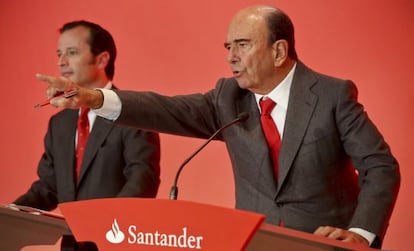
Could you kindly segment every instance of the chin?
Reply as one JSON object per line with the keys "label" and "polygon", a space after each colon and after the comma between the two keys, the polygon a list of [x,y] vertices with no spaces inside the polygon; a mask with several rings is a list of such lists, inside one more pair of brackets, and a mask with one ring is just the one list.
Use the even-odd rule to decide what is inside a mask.
{"label": "chin", "polygon": [[249,82],[246,80],[240,79],[236,79],[236,80],[238,84],[241,89],[247,89],[251,86]]}
{"label": "chin", "polygon": [[66,76],[66,78],[64,75],[65,78],[71,81],[76,83],[77,82],[75,78],[74,80],[74,78],[70,76]]}

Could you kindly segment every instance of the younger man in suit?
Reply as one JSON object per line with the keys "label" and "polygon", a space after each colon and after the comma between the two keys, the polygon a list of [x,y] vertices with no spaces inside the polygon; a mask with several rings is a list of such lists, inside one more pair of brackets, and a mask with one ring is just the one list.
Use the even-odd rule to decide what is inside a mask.
{"label": "younger man in suit", "polygon": [[[44,141],[45,151],[41,158],[38,168],[39,179],[33,183],[28,191],[12,203],[46,210],[56,209],[57,204],[63,202],[98,198],[119,197],[155,197],[158,191],[160,170],[159,163],[160,157],[159,134],[116,125],[96,115],[93,111],[85,112],[85,120],[88,125],[86,132],[82,133],[80,127],[78,118],[84,108],[78,110],[65,109],[59,112],[50,119],[47,133]],[[112,83],[116,53],[115,43],[110,33],[98,25],[87,21],[76,21],[64,24],[61,29],[57,52],[58,62],[61,76],[86,88],[94,88],[115,89]],[[79,149],[82,141],[81,134],[88,135],[82,154]],[[68,241],[67,237],[62,243]]]}

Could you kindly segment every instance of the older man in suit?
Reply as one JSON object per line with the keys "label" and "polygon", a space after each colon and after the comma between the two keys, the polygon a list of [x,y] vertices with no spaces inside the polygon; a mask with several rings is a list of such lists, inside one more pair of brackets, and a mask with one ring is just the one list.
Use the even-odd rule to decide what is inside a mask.
{"label": "older man in suit", "polygon": [[[217,138],[225,142],[232,162],[236,188],[236,207],[264,214],[267,222],[340,240],[379,247],[386,231],[399,189],[400,177],[398,164],[385,141],[357,100],[357,90],[353,82],[338,79],[314,72],[297,59],[294,43],[294,28],[288,16],[278,9],[270,6],[252,6],[239,11],[230,23],[225,46],[228,50],[228,60],[234,77],[220,79],[215,88],[207,93],[170,97],[147,92],[130,92],[84,89],[61,79],[39,75],[39,79],[51,83],[48,92],[51,96],[58,90],[65,90],[69,88],[80,88],[80,95],[70,99],[55,98],[51,102],[55,105],[74,108],[84,104],[92,108],[99,114],[113,120],[117,123],[186,136],[206,138],[222,126],[236,118],[241,112],[247,112],[251,116],[245,122],[226,129]],[[265,114],[267,109],[262,103],[272,103],[269,114]],[[271,123],[272,133],[267,128],[267,123]]]}
{"label": "older man in suit", "polygon": [[[45,151],[39,163],[38,170],[39,179],[33,183],[30,189],[13,203],[47,210],[55,209],[58,203],[72,201],[98,198],[119,197],[155,197],[158,191],[160,170],[159,163],[160,157],[159,134],[116,125],[101,117],[97,117],[94,112],[83,107],[79,110],[66,109],[53,116],[50,120],[44,143]],[[115,89],[111,81],[114,75],[114,64],[116,56],[116,49],[114,41],[110,33],[98,25],[87,21],[75,21],[66,24],[61,28],[57,52],[59,68],[62,76],[87,88],[96,88]],[[62,246],[67,246],[65,242],[74,242],[67,236],[62,242]],[[82,116],[86,125],[81,128],[81,120]]]}

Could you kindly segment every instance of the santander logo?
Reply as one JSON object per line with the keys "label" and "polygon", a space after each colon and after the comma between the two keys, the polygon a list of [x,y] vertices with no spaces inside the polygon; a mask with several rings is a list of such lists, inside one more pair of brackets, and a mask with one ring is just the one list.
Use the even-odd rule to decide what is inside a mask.
{"label": "santander logo", "polygon": [[[143,231],[145,232],[139,230],[136,225],[130,225],[127,232],[128,236],[126,242],[130,244],[152,246],[166,247],[170,247],[188,249],[202,249],[203,236],[193,235],[190,232],[186,227],[182,227],[180,233],[162,233],[157,230],[153,232]],[[123,242],[126,238],[125,234],[121,231],[116,219],[115,217],[111,229],[106,232],[106,238],[108,242],[115,244],[119,244]]]}
{"label": "santander logo", "polygon": [[106,239],[110,242],[116,244],[121,243],[125,238],[125,236],[123,232],[121,231],[117,222],[115,218],[114,221],[112,225],[112,229],[107,232],[106,235]]}

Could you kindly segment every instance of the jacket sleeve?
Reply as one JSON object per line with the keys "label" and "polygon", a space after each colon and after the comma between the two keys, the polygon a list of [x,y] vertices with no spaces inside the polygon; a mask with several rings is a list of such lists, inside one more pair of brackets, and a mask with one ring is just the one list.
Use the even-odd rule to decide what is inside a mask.
{"label": "jacket sleeve", "polygon": [[122,102],[122,108],[121,113],[115,123],[123,125],[131,126],[143,129],[176,135],[203,138],[207,138],[213,134],[219,127],[219,123],[214,116],[216,115],[214,100],[215,91],[213,90],[203,94],[182,95],[170,97],[157,94],[158,93],[146,92],[116,91]]}
{"label": "jacket sleeve", "polygon": [[358,227],[376,234],[381,240],[385,234],[397,196],[399,190],[400,180],[399,164],[392,154],[390,148],[379,131],[370,119],[360,103],[357,102],[357,87],[351,82],[347,80],[346,84],[342,85],[338,93],[338,100],[336,114],[337,123],[345,151],[351,158],[353,166],[357,169],[359,175],[360,191],[358,198],[358,203],[351,221],[348,227]]}

